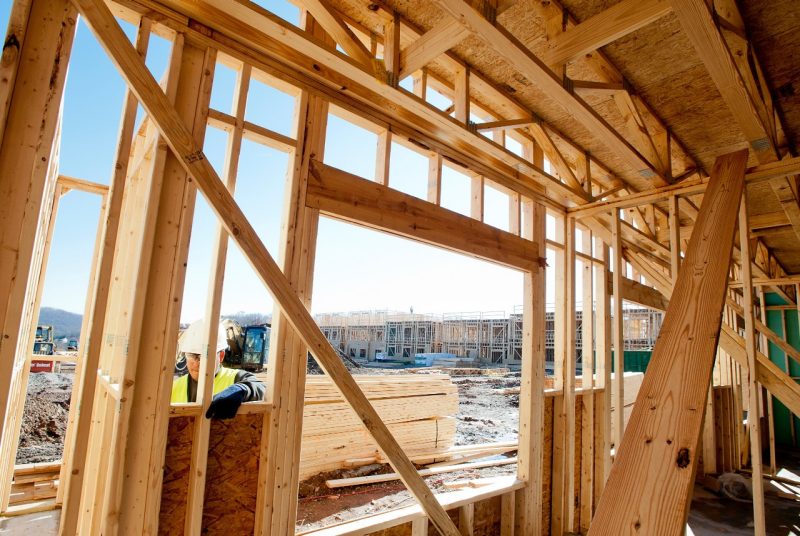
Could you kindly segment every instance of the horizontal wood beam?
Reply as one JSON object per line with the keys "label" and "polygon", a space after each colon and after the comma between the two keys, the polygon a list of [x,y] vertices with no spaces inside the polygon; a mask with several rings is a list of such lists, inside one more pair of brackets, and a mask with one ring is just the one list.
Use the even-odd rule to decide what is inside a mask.
{"label": "horizontal wood beam", "polygon": [[[800,275],[794,275],[781,278],[753,278],[752,282],[753,286],[763,286],[786,285],[792,285],[800,283]],[[743,284],[739,281],[733,281],[729,283],[729,288],[742,288]]]}
{"label": "horizontal wood beam", "polygon": [[513,234],[492,227],[477,220],[440,207],[434,204],[340,170],[317,161],[312,161],[308,180],[307,195],[307,205],[318,210],[323,214],[347,221],[358,223],[374,229],[413,239],[516,269],[526,271],[536,270],[538,265],[539,248],[537,244]]}
{"label": "horizontal wood beam", "polygon": [[[622,277],[621,292],[622,298],[626,301],[661,311],[666,311],[669,301],[662,293],[653,288],[630,279],[626,277]],[[613,273],[608,272],[607,276],[609,287],[613,282]]]}
{"label": "horizontal wood beam", "polygon": [[638,533],[645,534],[679,534],[684,531],[698,456],[697,450],[716,351],[739,204],[744,186],[744,177],[748,153],[744,150],[717,158],[688,250],[677,279],[655,348],[605,488],[589,531],[589,535]]}
{"label": "horizontal wood beam", "polygon": [[[567,209],[568,214],[572,217],[582,218],[610,210],[614,208],[628,208],[667,200],[671,195],[686,196],[691,196],[704,193],[708,183],[707,177],[689,179],[671,185],[635,193],[609,200],[596,201]],[[768,164],[764,164],[749,168],[746,173],[745,180],[748,186],[800,174],[800,157],[792,157]],[[784,225],[790,222],[785,213],[779,225]],[[760,216],[750,216],[751,221]]]}
{"label": "horizontal wood beam", "polygon": [[593,135],[604,143],[632,168],[643,176],[652,178],[656,185],[665,185],[669,182],[657,172],[654,166],[584,101],[568,91],[561,82],[547,66],[511,34],[500,25],[486,19],[481,12],[463,0],[434,0],[442,9],[483,41],[522,75],[536,85]]}
{"label": "horizontal wood beam", "polygon": [[413,496],[415,497],[440,533],[449,536],[458,536],[459,532],[430,489],[417,473],[414,466],[334,351],[245,216],[216,173],[192,135],[147,68],[102,0],[75,0],[82,16],[137,98],[159,129],[168,145],[202,193],[228,233],[247,259],[280,306],[285,316],[314,357],[361,420]]}
{"label": "horizontal wood beam", "polygon": [[510,119],[486,122],[484,123],[479,123],[475,125],[476,130],[492,132],[513,129],[527,126],[535,123],[537,119],[531,118],[523,118],[521,119]]}
{"label": "horizontal wood beam", "polygon": [[563,64],[594,51],[667,15],[671,10],[670,0],[624,0],[615,5],[558,35],[549,42],[549,50],[541,57],[545,64],[550,65]]}
{"label": "horizontal wood beam", "polygon": [[[106,185],[82,179],[64,175],[59,175],[58,179],[58,183],[62,185],[65,189],[72,190],[76,190],[101,195],[105,195],[108,193],[109,187]],[[62,194],[67,192],[62,190]]]}

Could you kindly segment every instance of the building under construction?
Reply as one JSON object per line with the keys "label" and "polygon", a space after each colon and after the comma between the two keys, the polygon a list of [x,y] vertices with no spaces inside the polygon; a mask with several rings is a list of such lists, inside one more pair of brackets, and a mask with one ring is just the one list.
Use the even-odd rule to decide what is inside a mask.
{"label": "building under construction", "polygon": [[[382,311],[362,311],[364,312],[333,313],[314,316],[322,332],[334,348],[352,358],[365,361],[385,360],[414,363],[416,354],[442,353],[464,358],[482,365],[501,364],[520,368],[522,359],[522,326],[523,318],[521,313],[453,313],[438,315],[427,315]],[[625,350],[651,350],[657,338],[663,315],[661,311],[644,308],[624,308],[623,313],[623,330],[625,337]],[[547,311],[545,318],[545,337],[546,369],[553,370],[555,354],[555,312]],[[582,364],[582,309],[575,312],[576,333],[575,346],[578,362]]]}
{"label": "building under construction", "polygon": [[[12,0],[0,69],[0,514],[55,523],[49,531],[67,535],[214,534],[288,535],[297,532],[298,488],[304,470],[387,462],[408,493],[408,502],[384,512],[307,532],[316,536],[339,534],[448,535],[685,534],[696,482],[720,490],[719,473],[736,472],[753,501],[720,504],[718,519],[759,535],[789,533],[798,521],[778,521],[776,501],[797,500],[797,430],[799,423],[800,156],[800,7],[792,0]],[[332,218],[504,266],[522,275],[519,317],[391,320],[330,327],[327,338],[311,316],[319,219]],[[49,483],[40,485],[41,468],[15,466],[35,332],[59,202],[76,191],[97,197],[102,207],[96,233],[82,238],[94,247],[63,458],[47,468]],[[435,412],[458,405],[448,378],[358,381],[331,346],[346,339],[369,356],[380,340],[402,360],[422,350],[463,353],[491,362],[520,358],[518,434],[512,474],[439,489],[418,466],[472,456],[469,445],[434,453],[444,432],[452,445],[454,419]],[[209,252],[205,308],[209,348],[215,346],[229,251],[239,251],[275,300],[265,400],[244,403],[233,420],[206,419],[215,381],[213,367],[203,365],[196,402],[170,404],[181,305],[196,295],[185,291],[190,245],[202,240]],[[116,145],[89,144],[78,157],[114,162],[103,181],[61,173],[62,157],[92,129],[62,130],[66,86],[81,80],[84,91],[112,83],[91,68],[77,69],[76,53],[87,43],[109,58],[126,86],[119,115],[87,102],[78,119],[118,116]],[[665,312],[638,397],[624,386],[622,348],[643,333],[624,322],[625,302]],[[251,144],[279,155],[286,164],[283,196],[262,197],[255,212],[243,209],[254,198],[240,190],[242,152]],[[371,136],[333,164],[327,125],[334,121]],[[400,190],[396,180],[409,154],[416,160],[417,195]],[[398,428],[394,408],[414,410],[424,404],[431,417]],[[256,218],[281,214],[280,237],[270,242]],[[201,198],[215,219],[211,230],[192,229]],[[449,205],[451,176],[467,184],[459,210]],[[547,330],[546,281],[554,285],[552,329]],[[503,222],[490,217],[489,200],[502,199]],[[309,352],[326,375],[306,378]],[[578,303],[594,303],[594,314],[578,322]],[[208,150],[211,134],[224,138],[218,155]],[[553,347],[553,377],[545,375],[547,346]],[[334,422],[343,432],[310,437]],[[344,495],[328,494],[326,504],[343,505]],[[216,98],[226,78],[231,82],[227,98]],[[283,112],[287,128],[269,123]],[[278,198],[283,208],[262,207]]]}

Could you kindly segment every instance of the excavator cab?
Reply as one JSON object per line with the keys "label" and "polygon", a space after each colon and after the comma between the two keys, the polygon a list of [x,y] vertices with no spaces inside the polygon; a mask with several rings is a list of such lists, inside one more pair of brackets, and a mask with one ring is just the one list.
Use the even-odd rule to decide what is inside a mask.
{"label": "excavator cab", "polygon": [[269,345],[270,327],[266,324],[248,326],[244,328],[244,345],[241,363],[241,367],[248,370],[259,371],[263,369],[266,361]]}

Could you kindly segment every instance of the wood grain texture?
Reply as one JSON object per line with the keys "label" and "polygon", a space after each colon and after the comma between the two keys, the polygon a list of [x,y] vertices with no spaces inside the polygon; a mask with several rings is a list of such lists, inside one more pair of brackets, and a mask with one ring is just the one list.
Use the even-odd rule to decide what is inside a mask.
{"label": "wood grain texture", "polygon": [[315,161],[312,166],[308,182],[307,205],[328,215],[377,229],[471,255],[524,271],[537,271],[538,247],[535,243],[499,229],[489,227],[474,219],[442,208],[423,200],[414,198],[390,188]]}
{"label": "wood grain texture", "polygon": [[545,63],[549,65],[564,63],[589,53],[662,17],[669,13],[671,9],[670,2],[666,0],[625,0],[615,5],[559,35],[550,41],[550,49],[542,58]]}
{"label": "wood grain texture", "polygon": [[323,369],[333,380],[343,395],[351,404],[409,490],[423,507],[438,531],[444,535],[458,536],[458,530],[391,434],[330,345],[243,213],[223,184],[183,121],[162,91],[104,3],[99,0],[75,0],[88,25],[153,120],[158,126],[168,146],[180,160],[185,170],[194,180],[217,216],[283,310],[286,317]]}
{"label": "wood grain texture", "polygon": [[679,274],[654,352],[589,534],[679,534],[684,530],[691,488],[697,463],[697,448],[705,407],[705,402],[718,339],[738,207],[743,190],[747,151],[743,150],[717,158],[682,269]]}
{"label": "wood grain texture", "polygon": [[175,417],[170,419],[168,431],[167,446],[164,463],[164,469],[158,527],[158,533],[165,536],[183,533],[186,511],[192,454],[192,441],[195,418],[191,417]]}
{"label": "wood grain texture", "polygon": [[643,171],[660,185],[664,185],[668,183],[641,154],[584,101],[570,93],[548,67],[512,35],[500,26],[493,24],[467,2],[463,0],[436,0],[437,4],[448,14],[457,20],[488,45],[503,59],[514,66],[520,73],[543,90],[591,133],[599,138],[634,170]]}

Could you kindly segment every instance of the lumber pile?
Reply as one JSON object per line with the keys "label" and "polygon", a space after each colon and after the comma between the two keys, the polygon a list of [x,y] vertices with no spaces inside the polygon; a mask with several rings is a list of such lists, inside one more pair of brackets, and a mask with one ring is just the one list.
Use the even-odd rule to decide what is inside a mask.
{"label": "lumber pile", "polygon": [[464,367],[458,367],[456,368],[440,368],[441,371],[450,375],[451,376],[504,376],[509,373],[509,368],[486,368]]}
{"label": "lumber pile", "polygon": [[[454,417],[458,409],[458,390],[447,375],[412,375],[356,375],[356,381],[413,462],[424,463],[447,457],[454,442],[456,423]],[[384,463],[386,460],[356,415],[326,376],[308,376],[306,386],[300,469],[300,478],[304,479],[322,472],[372,463]]]}
{"label": "lumber pile", "polygon": [[61,467],[61,461],[46,463],[22,464],[15,466],[9,505],[19,505],[55,498],[57,492]]}

